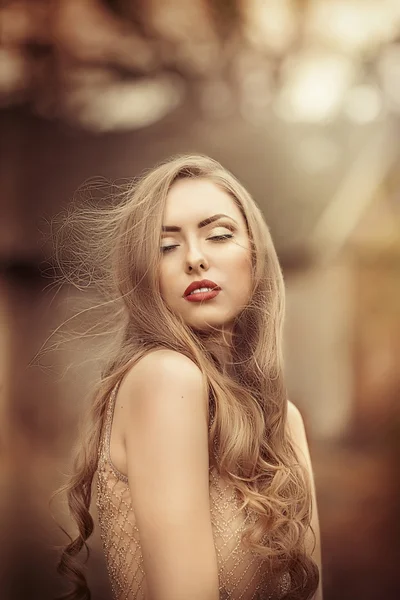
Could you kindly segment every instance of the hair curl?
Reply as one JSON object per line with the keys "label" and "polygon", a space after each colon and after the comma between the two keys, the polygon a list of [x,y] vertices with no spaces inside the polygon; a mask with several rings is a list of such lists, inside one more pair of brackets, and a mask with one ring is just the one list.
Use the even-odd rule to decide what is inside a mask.
{"label": "hair curl", "polygon": [[[197,364],[208,382],[211,425],[209,445],[217,450],[218,460],[214,463],[221,475],[231,482],[242,501],[242,509],[249,508],[259,517],[244,530],[243,540],[254,552],[265,558],[277,573],[288,569],[292,578],[287,600],[309,600],[318,587],[318,568],[307,550],[307,538],[311,529],[311,484],[307,472],[299,463],[287,431],[287,396],[284,383],[282,352],[282,332],[284,313],[284,282],[271,235],[258,206],[239,182],[217,162],[206,156],[177,156],[151,170],[121,193],[121,201],[110,207],[85,206],[74,210],[62,222],[55,246],[62,280],[77,285],[94,286],[104,299],[102,306],[110,308],[118,334],[110,343],[102,375],[95,388],[86,420],[86,430],[78,445],[71,477],[59,492],[66,492],[70,512],[78,527],[78,536],[62,549],[58,570],[72,580],[75,589],[63,598],[89,600],[90,593],[78,555],[93,532],[94,523],[89,510],[107,399],[113,387],[136,361],[153,349],[164,347],[183,353]],[[162,300],[159,287],[160,239],[163,215],[168,191],[176,180],[185,177],[206,177],[231,195],[245,218],[251,246],[253,278],[253,291],[249,305],[237,316],[233,328],[232,359],[228,368],[222,367],[208,337],[189,328],[178,315],[173,314]],[[66,236],[72,256],[60,255]]]}

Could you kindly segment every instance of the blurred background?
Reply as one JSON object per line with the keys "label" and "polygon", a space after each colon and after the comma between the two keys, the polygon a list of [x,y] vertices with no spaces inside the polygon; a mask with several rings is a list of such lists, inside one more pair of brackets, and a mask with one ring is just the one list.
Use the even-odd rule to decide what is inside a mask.
{"label": "blurred background", "polygon": [[[321,526],[325,600],[394,600],[400,597],[398,570],[400,562],[400,411],[400,48],[400,2],[394,0],[3,0],[0,9],[0,454],[0,590],[4,600],[49,600],[64,588],[55,573],[56,555],[53,545],[65,543],[47,507],[52,491],[63,482],[85,397],[96,374],[96,339],[72,343],[47,354],[40,367],[30,362],[79,298],[79,292],[64,288],[55,292],[41,267],[51,253],[48,236],[51,220],[89,179],[126,180],[177,152],[202,152],[220,161],[244,183],[261,207],[272,232],[284,272],[287,290],[286,365],[289,394],[304,416],[314,466]],[[111,599],[98,536],[94,535],[88,573],[95,600]],[[69,367],[83,356],[94,359],[82,370]],[[70,526],[63,504],[55,515]]]}

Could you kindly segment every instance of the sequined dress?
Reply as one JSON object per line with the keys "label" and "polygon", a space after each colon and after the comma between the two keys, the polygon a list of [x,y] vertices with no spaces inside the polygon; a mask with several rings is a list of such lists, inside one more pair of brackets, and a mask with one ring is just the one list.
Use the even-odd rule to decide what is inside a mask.
{"label": "sequined dress", "polygon": [[[99,456],[97,472],[97,506],[101,538],[114,600],[146,600],[146,579],[141,551],[139,530],[136,525],[127,476],[117,470],[110,459],[110,440],[115,401],[119,384],[111,392],[108,402],[104,430],[99,449]],[[215,467],[209,467],[211,521],[218,563],[220,600],[283,600],[288,590],[289,577],[287,573],[273,584],[260,558],[241,546],[241,533],[250,515],[245,515],[238,510],[239,503],[234,491],[217,473]]]}

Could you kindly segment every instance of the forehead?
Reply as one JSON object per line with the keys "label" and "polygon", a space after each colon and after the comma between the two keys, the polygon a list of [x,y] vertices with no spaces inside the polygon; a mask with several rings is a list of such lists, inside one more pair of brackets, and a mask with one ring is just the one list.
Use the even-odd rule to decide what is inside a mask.
{"label": "forehead", "polygon": [[223,213],[233,218],[239,222],[245,223],[241,212],[235,201],[230,194],[211,181],[206,179],[191,179],[187,178],[176,181],[172,186],[167,196],[164,216],[163,225],[172,225],[183,226],[186,224],[196,224],[205,218],[214,214]]}

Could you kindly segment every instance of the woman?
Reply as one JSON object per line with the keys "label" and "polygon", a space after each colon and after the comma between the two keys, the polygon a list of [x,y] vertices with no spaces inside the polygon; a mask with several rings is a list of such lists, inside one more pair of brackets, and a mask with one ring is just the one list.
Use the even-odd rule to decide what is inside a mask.
{"label": "woman", "polygon": [[119,600],[322,599],[320,576],[319,530],[311,466],[302,419],[297,409],[287,400],[282,369],[282,327],[284,308],[284,283],[271,237],[259,208],[235,178],[212,159],[202,156],[184,156],[172,159],[147,173],[117,206],[100,216],[102,268],[107,260],[113,303],[121,308],[113,315],[121,334],[95,393],[86,435],[75,461],[75,471],[66,487],[70,509],[80,533],[63,551],[58,569],[75,580],[75,598],[90,598],[83,572],[74,559],[94,530],[89,511],[93,479],[96,474],[98,511],[102,541],[114,598]]}

